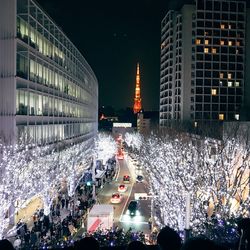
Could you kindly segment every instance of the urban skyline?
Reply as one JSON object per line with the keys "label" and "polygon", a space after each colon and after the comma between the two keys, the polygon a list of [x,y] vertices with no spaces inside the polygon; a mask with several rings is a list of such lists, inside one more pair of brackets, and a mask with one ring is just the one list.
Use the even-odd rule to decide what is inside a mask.
{"label": "urban skyline", "polygon": [[[136,245],[142,249],[160,249],[175,245],[174,250],[189,249],[193,242],[198,250],[208,246],[209,250],[226,249],[242,250],[248,248],[250,240],[250,185],[250,140],[250,120],[246,120],[250,102],[250,60],[250,28],[249,24],[250,11],[244,0],[155,1],[151,0],[126,1],[121,4],[114,1],[107,2],[92,2],[57,0],[1,0],[0,17],[0,226],[0,249],[111,249],[115,248],[128,249]],[[160,108],[160,112],[152,110],[157,104]],[[38,1],[45,6],[40,8]]]}
{"label": "urban skyline", "polygon": [[162,0],[157,1],[147,0],[132,1],[131,0],[118,3],[114,0],[106,2],[98,1],[91,1],[87,2],[79,1],[75,1],[73,5],[64,0],[60,1],[54,0],[38,0],[38,2],[50,15],[69,37],[81,52],[90,64],[96,74],[99,84],[99,105],[112,106],[117,109],[129,107],[133,108],[134,86],[134,77],[137,69],[133,66],[139,61],[141,66],[141,74],[142,90],[141,94],[143,101],[142,105],[145,110],[159,110],[160,52],[160,27],[161,21],[169,8],[179,8],[183,2],[189,3],[193,0],[186,1]]}

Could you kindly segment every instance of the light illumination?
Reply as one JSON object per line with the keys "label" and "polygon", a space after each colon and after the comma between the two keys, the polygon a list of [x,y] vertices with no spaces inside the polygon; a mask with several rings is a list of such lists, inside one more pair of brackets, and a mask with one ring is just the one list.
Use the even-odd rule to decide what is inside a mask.
{"label": "light illumination", "polygon": [[217,89],[211,89],[211,95],[213,95],[213,96],[217,95]]}
{"label": "light illumination", "polygon": [[[195,137],[185,135],[185,139],[182,134],[178,133],[173,136],[161,130],[161,134],[152,134],[146,138],[138,134],[140,133],[125,134],[125,141],[137,159],[143,167],[148,176],[150,193],[153,198],[153,216],[158,226],[167,225],[177,230],[183,229],[185,225],[189,225],[194,235],[205,232],[204,224],[210,222],[212,217],[228,219],[241,216],[248,217],[249,193],[249,174],[248,161],[249,149],[246,136],[235,133],[229,131],[225,141],[217,140],[210,138],[199,138],[199,143]],[[187,194],[189,194],[190,201],[187,205]],[[237,134],[237,138],[231,136]],[[140,140],[142,142],[132,144]],[[190,213],[190,217],[186,216]]]}
{"label": "light illumination", "polygon": [[[66,183],[69,196],[73,196],[76,188],[83,174],[89,169],[92,156],[94,154],[105,162],[115,154],[116,150],[116,144],[113,138],[104,134],[99,134],[95,142],[86,141],[72,146],[62,151],[58,152],[50,145],[39,147],[33,144],[23,145],[6,146],[0,143],[0,151],[3,155],[0,164],[0,238],[7,237],[6,230],[8,228],[10,221],[14,222],[16,213],[20,209],[27,206],[29,200],[36,196],[41,198],[43,202],[45,216],[49,214],[51,205],[61,188],[62,182]],[[10,215],[6,218],[7,213]]]}
{"label": "light illumination", "polygon": [[224,119],[224,114],[219,114],[219,120],[223,121]]}

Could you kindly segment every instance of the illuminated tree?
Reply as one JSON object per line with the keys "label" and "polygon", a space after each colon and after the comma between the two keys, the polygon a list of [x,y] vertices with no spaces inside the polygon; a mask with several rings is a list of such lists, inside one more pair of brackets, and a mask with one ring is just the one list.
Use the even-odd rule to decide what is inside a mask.
{"label": "illuminated tree", "polygon": [[140,147],[132,146],[131,141],[136,141],[140,138],[132,139],[128,136],[125,136],[125,140],[133,151],[135,147],[138,151],[137,156],[148,175],[151,192],[158,197],[154,200],[155,206],[155,210],[160,224],[167,224],[176,229],[183,229],[186,215],[186,195],[190,193],[191,199],[191,225],[194,231],[204,231],[205,223],[209,222],[214,218],[222,218],[226,220],[241,216],[247,216],[247,207],[249,203],[249,145],[248,136],[239,136],[239,133],[235,133],[233,137],[228,137],[221,141],[209,138],[200,138],[185,134],[178,134],[174,137],[167,134],[152,134],[147,138],[141,138]]}
{"label": "illuminated tree", "polygon": [[62,181],[66,180],[68,188],[69,195],[73,196],[76,188],[84,173],[89,167],[94,154],[105,161],[114,155],[116,149],[115,142],[110,136],[103,134],[99,134],[95,145],[92,140],[71,146],[61,151],[55,151],[55,145],[49,146],[39,146],[32,144],[21,144],[13,146],[6,146],[0,143],[0,239],[9,225],[10,220],[14,221],[15,211],[25,206],[25,202],[36,195],[42,197],[44,208],[44,214],[49,215],[51,205],[54,199],[60,190]]}
{"label": "illuminated tree", "polygon": [[99,133],[96,141],[95,142],[95,147],[94,149],[97,159],[102,159],[104,163],[106,163],[108,159],[113,157],[115,155],[117,148],[115,140],[109,135],[105,133]]}

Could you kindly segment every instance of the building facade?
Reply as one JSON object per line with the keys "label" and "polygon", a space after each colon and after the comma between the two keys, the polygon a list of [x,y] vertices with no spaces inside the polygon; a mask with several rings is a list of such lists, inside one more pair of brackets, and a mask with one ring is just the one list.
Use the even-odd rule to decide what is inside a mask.
{"label": "building facade", "polygon": [[66,141],[86,140],[92,138],[96,135],[98,126],[98,83],[95,74],[82,55],[62,31],[44,11],[32,0],[2,0],[0,11],[0,122],[0,137],[4,142],[12,143],[25,138],[38,144],[45,144]]}
{"label": "building facade", "polygon": [[247,70],[249,63],[246,59],[247,49],[246,44],[247,38],[247,11],[245,1],[227,0],[197,0],[195,4],[191,5],[185,5],[178,11],[169,11],[162,21],[161,40],[161,65],[160,88],[160,126],[167,125],[169,121],[173,120],[186,121],[192,121],[196,127],[200,122],[207,121],[230,121],[243,119],[241,118],[242,111],[247,105],[245,95],[248,91],[248,86],[246,80],[248,75]]}

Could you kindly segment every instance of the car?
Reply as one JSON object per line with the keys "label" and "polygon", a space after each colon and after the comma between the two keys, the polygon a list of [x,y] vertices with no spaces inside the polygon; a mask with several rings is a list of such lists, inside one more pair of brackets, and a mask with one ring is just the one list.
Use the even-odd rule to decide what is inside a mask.
{"label": "car", "polygon": [[142,175],[137,175],[136,180],[136,182],[141,182],[139,183],[143,182],[143,178],[144,179]]}
{"label": "car", "polygon": [[134,200],[131,200],[128,206],[128,208],[126,214],[133,217],[136,216],[140,215],[139,209],[139,205],[138,201]]}
{"label": "car", "polygon": [[118,193],[113,193],[111,197],[111,200],[110,200],[112,204],[118,204],[122,201],[122,197],[123,198],[121,194],[117,192]]}
{"label": "car", "polygon": [[127,186],[123,184],[122,184],[118,186],[118,192],[126,192],[127,190]]}
{"label": "car", "polygon": [[128,183],[129,185],[130,181],[130,176],[129,175],[125,175],[124,177],[123,175],[123,183]]}

